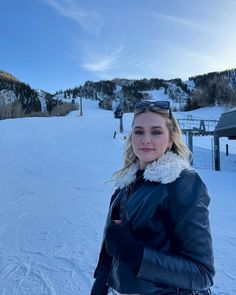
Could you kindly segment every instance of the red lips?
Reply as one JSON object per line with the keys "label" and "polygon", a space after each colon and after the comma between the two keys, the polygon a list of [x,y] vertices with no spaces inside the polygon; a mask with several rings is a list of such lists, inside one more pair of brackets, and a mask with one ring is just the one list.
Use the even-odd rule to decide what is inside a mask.
{"label": "red lips", "polygon": [[145,152],[149,152],[154,150],[155,149],[145,148],[141,148],[140,150],[144,151]]}

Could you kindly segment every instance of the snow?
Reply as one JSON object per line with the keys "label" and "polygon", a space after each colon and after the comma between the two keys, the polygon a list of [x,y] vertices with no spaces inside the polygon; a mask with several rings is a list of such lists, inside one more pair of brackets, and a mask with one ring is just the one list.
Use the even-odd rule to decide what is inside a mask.
{"label": "snow", "polygon": [[14,92],[15,91],[9,90],[8,90],[2,89],[4,90],[0,90],[0,104],[7,105],[8,105],[12,103],[16,100],[16,96]]}
{"label": "snow", "polygon": [[194,80],[188,80],[184,82],[187,86],[190,91],[194,90],[195,86],[195,84]]}
{"label": "snow", "polygon": [[198,109],[187,112],[178,112],[177,116],[175,117],[182,118],[186,118],[190,116],[195,119],[215,120],[219,120],[219,119],[222,113],[229,111],[228,107],[218,106],[214,106],[210,107],[205,107],[200,109],[200,110]]}
{"label": "snow", "polygon": [[[114,119],[113,112],[98,109],[98,101],[83,100],[83,117],[80,117],[77,110],[64,117],[9,119],[0,121],[0,179],[0,295],[88,295],[93,280],[92,276],[98,257],[105,219],[113,186],[110,181],[112,173],[121,167],[124,138],[119,132],[119,120]],[[221,139],[221,172],[212,171],[211,137],[194,137],[194,166],[208,186],[211,197],[210,214],[215,253],[216,273],[213,294],[220,295],[236,294],[236,217],[235,213],[236,203],[235,174],[236,170],[236,142],[225,138]],[[197,110],[190,113],[199,118],[219,117],[220,111],[214,108],[206,110]],[[132,119],[132,114],[124,114],[125,135],[128,133]],[[229,144],[229,157],[225,155],[225,143]],[[113,139],[114,131],[118,131],[117,138]],[[183,113],[175,114],[182,117]]]}
{"label": "snow", "polygon": [[43,112],[47,111],[47,106],[45,97],[46,93],[43,91],[39,89],[36,89],[37,95],[38,93],[38,98],[40,102],[41,106],[41,111]]}
{"label": "snow", "polygon": [[169,95],[165,94],[165,89],[166,88],[162,87],[158,90],[150,90],[146,92],[150,95],[152,101],[161,100],[170,100]]}

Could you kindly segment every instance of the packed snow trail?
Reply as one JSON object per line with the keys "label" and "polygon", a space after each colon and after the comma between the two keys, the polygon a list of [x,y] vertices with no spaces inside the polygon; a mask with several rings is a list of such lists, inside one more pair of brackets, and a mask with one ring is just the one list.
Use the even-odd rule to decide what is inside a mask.
{"label": "packed snow trail", "polygon": [[[104,153],[108,158],[112,153],[120,154],[120,145],[115,143],[111,151],[111,146],[106,146],[106,142],[112,142],[112,134],[108,128],[104,115],[113,119],[113,113],[96,110],[90,110],[89,119],[76,116],[79,112],[75,112],[64,118],[31,118],[2,121],[2,139],[0,143],[2,152],[1,157],[1,181],[0,190],[1,194],[0,207],[0,295],[49,294],[53,295],[64,294],[88,294],[91,286],[92,276],[97,257],[93,254],[99,250],[105,217],[105,213],[112,188],[109,182],[111,175],[109,167],[112,163],[104,161]],[[116,120],[111,128],[116,128]]]}
{"label": "packed snow trail", "polygon": [[[109,181],[113,172],[121,166],[124,139],[122,135],[117,134],[117,138],[113,139],[114,132],[119,130],[119,120],[114,120],[112,112],[102,110],[97,108],[97,102],[86,101],[84,107],[84,116],[80,117],[76,111],[65,117],[13,119],[0,121],[0,280],[0,295],[88,295],[91,287],[94,268],[97,261],[109,199],[113,189],[112,185]],[[212,198],[211,207],[212,228],[215,241],[217,275],[213,294],[231,295],[235,293],[236,269],[235,210],[236,206],[234,185],[235,173],[214,172],[210,170],[199,170],[202,176],[209,187]],[[200,167],[208,162],[198,162],[202,155],[208,161],[210,151],[207,155],[201,138],[201,143],[197,149],[197,158],[195,164],[200,163]],[[124,116],[125,130],[130,125],[132,116],[128,114]],[[236,155],[231,155],[233,162]]]}

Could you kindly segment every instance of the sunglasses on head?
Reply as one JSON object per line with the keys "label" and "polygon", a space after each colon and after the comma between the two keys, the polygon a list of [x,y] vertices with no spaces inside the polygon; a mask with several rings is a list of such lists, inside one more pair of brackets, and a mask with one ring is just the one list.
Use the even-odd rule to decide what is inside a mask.
{"label": "sunglasses on head", "polygon": [[134,108],[134,111],[139,111],[151,109],[164,110],[169,110],[169,114],[171,118],[171,114],[170,103],[169,101],[141,101],[136,104]]}

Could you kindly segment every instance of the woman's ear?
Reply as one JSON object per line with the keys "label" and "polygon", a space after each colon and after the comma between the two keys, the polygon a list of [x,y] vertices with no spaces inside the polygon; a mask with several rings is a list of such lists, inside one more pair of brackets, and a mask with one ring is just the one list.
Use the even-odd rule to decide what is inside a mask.
{"label": "woman's ear", "polygon": [[169,144],[166,150],[166,152],[169,151],[171,151],[172,147],[172,143],[170,144]]}
{"label": "woman's ear", "polygon": [[168,150],[170,151],[172,149],[173,143],[171,140],[168,145]]}

